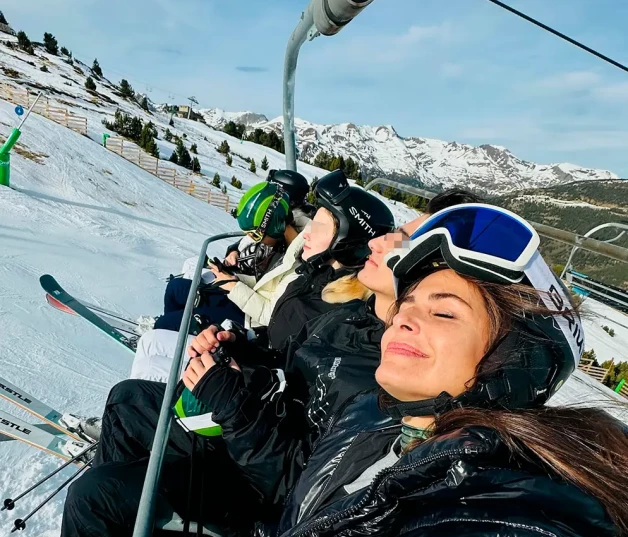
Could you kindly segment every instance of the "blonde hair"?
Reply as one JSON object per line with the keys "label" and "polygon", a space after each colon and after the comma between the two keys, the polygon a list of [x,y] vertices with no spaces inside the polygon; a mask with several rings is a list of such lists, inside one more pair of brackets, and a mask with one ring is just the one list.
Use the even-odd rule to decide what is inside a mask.
{"label": "blonde hair", "polygon": [[372,295],[372,291],[362,284],[357,278],[357,273],[353,273],[340,278],[327,284],[322,292],[322,300],[328,303],[335,304],[348,302],[352,300],[359,300],[366,301]]}

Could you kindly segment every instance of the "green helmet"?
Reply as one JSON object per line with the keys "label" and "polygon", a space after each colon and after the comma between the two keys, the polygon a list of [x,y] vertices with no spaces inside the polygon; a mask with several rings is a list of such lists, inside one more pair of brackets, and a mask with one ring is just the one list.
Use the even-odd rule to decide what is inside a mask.
{"label": "green helmet", "polygon": [[280,185],[266,182],[262,182],[249,189],[241,198],[236,213],[237,220],[241,229],[251,235],[256,242],[261,241],[266,235],[277,240],[283,237],[289,214],[289,196]]}

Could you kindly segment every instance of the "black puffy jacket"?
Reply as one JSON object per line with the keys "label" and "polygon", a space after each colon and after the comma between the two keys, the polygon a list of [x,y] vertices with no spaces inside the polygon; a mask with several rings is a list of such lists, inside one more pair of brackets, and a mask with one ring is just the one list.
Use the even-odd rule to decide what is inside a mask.
{"label": "black puffy jacket", "polygon": [[298,270],[303,269],[301,275],[289,284],[285,291],[276,304],[273,310],[270,322],[266,330],[270,347],[277,349],[282,349],[290,336],[297,334],[307,322],[334,309],[338,309],[338,304],[331,304],[322,300],[322,291],[327,284],[352,272],[346,269],[335,270],[328,264],[317,269],[310,269],[304,264]]}
{"label": "black puffy jacket", "polygon": [[332,419],[286,503],[277,534],[283,537],[320,536],[494,537],[558,537],[611,536],[616,534],[612,524],[599,502],[579,489],[529,462],[515,458],[492,429],[478,427],[458,430],[426,442],[403,457],[394,465],[379,472],[371,485],[351,494],[344,493],[344,486],[356,480],[363,472],[386,454],[400,433],[399,423],[385,416],[379,411],[376,393],[359,394]]}
{"label": "black puffy jacket", "polygon": [[[385,325],[374,315],[372,300],[368,303],[356,300],[346,303],[339,308],[308,323],[297,336],[291,337],[284,352],[272,354],[260,349],[249,355],[250,362],[258,364],[249,384],[245,386],[243,376],[231,368],[212,368],[195,387],[193,394],[213,409],[212,419],[222,426],[223,436],[231,456],[266,501],[275,505],[280,505],[300,474],[304,461],[309,455],[327,420],[345,401],[358,392],[376,387],[374,373],[380,361],[381,339]],[[284,368],[287,382],[286,390],[275,397],[269,396],[278,385],[276,375],[270,375],[270,367]]]}

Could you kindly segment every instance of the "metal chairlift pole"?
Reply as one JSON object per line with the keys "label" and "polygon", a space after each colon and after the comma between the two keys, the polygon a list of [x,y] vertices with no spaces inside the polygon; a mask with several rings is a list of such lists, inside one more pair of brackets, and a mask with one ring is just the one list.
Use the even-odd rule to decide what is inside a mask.
{"label": "metal chairlift pole", "polygon": [[153,530],[157,490],[170,429],[172,415],[171,404],[180,375],[196,294],[196,290],[199,283],[208,245],[222,239],[245,236],[243,232],[230,232],[212,236],[204,241],[201,250],[194,275],[190,292],[187,299],[179,333],[173,362],[169,374],[158,422],[156,429],[145,479],[133,533],[133,537],[151,537]]}
{"label": "metal chairlift pole", "polygon": [[306,40],[312,40],[320,34],[330,36],[335,35],[368,6],[374,0],[312,0],[302,15],[301,20],[293,32],[288,42],[284,64],[283,102],[284,141],[286,160],[286,169],[296,170],[297,157],[294,120],[294,103],[296,68],[300,49]]}
{"label": "metal chairlift pole", "polygon": [[313,39],[319,34],[314,25],[313,12],[310,4],[302,15],[301,20],[290,37],[287,46],[284,64],[283,107],[284,137],[284,141],[286,161],[286,169],[297,171],[296,162],[297,162],[294,117],[294,99],[296,72],[298,57],[301,47],[307,39]]}

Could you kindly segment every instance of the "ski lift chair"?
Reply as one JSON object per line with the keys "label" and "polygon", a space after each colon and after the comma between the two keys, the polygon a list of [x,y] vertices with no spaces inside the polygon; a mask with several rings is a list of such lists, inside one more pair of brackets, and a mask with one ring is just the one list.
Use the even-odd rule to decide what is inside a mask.
{"label": "ski lift chair", "polygon": [[[156,519],[154,537],[174,537],[175,535],[184,533],[184,520],[175,512],[171,509],[157,513]],[[208,523],[204,523],[200,534],[196,522],[190,522],[189,526],[188,535],[200,535],[214,537],[225,537],[226,533],[221,529]]]}

